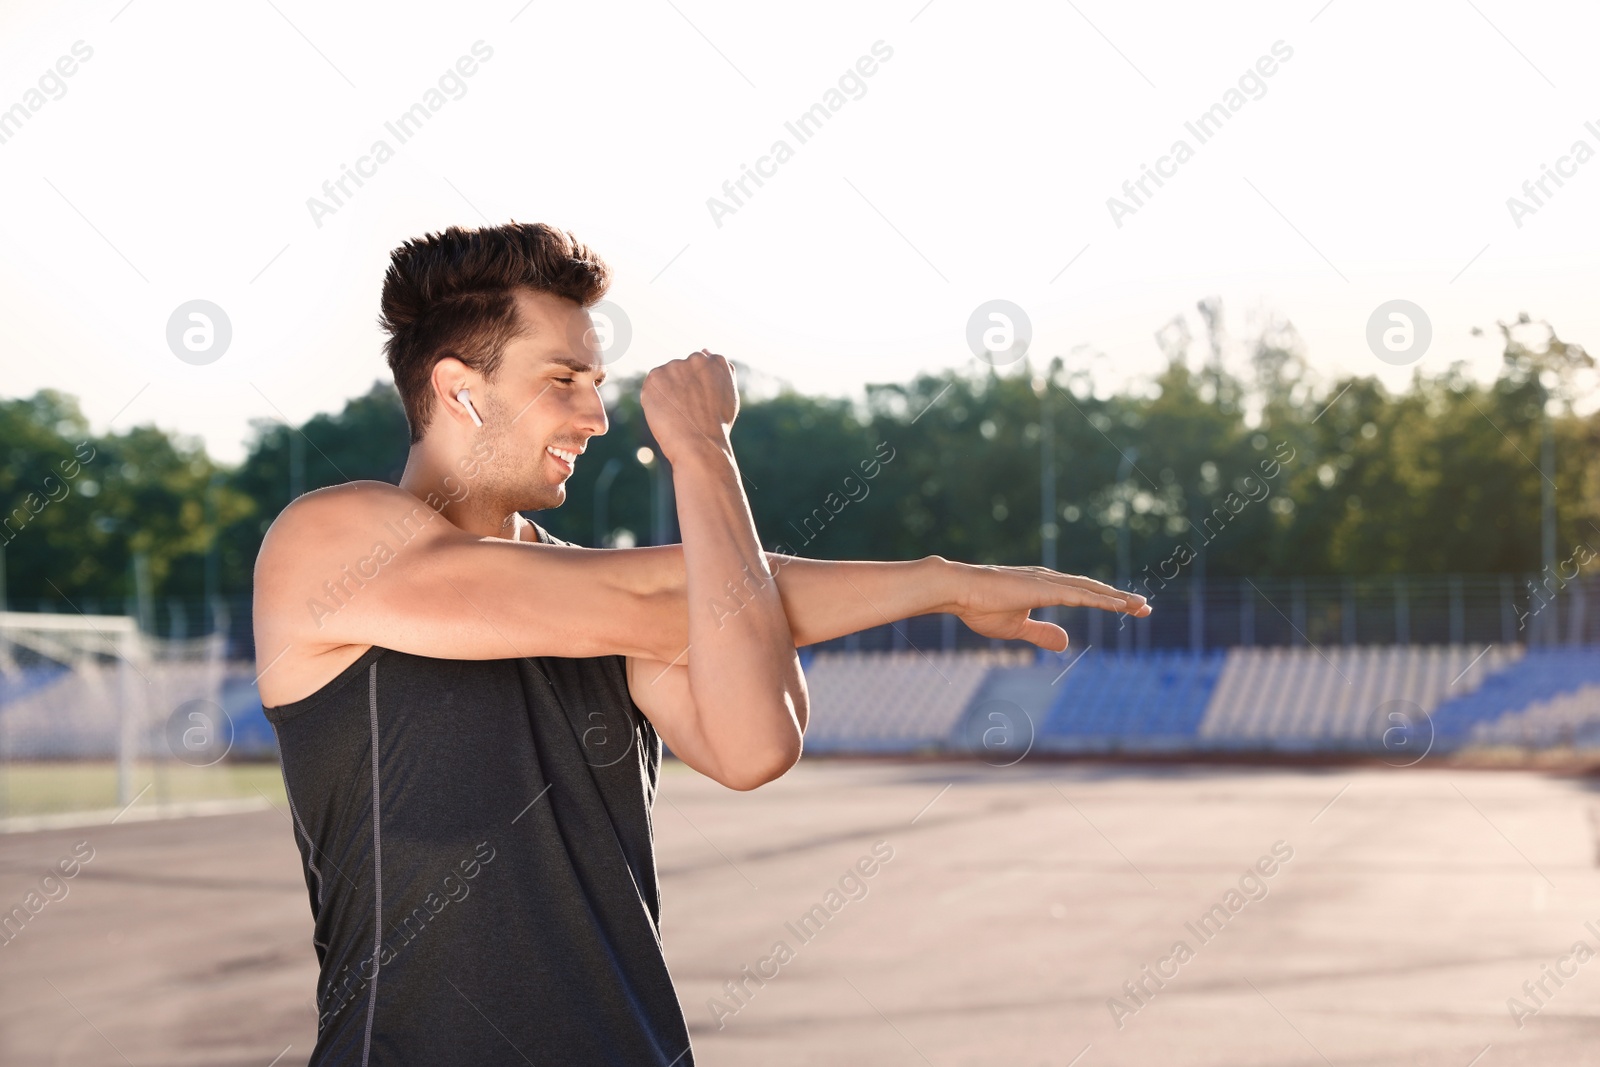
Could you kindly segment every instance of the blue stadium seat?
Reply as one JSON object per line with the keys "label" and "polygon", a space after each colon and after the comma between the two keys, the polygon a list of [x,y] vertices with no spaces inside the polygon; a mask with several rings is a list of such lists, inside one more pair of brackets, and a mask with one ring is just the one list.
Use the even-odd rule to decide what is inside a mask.
{"label": "blue stadium seat", "polygon": [[11,673],[0,672],[0,711],[8,704],[32,693],[48,687],[69,673],[68,667],[52,663],[47,665],[25,667]]}
{"label": "blue stadium seat", "polygon": [[1479,688],[1472,692],[1443,702],[1433,714],[1435,728],[1441,741],[1459,745],[1470,739],[1475,725],[1494,721],[1507,714],[1521,711],[1536,703],[1578,691],[1586,686],[1600,685],[1600,649],[1586,647],[1531,648],[1519,661],[1487,677]]}
{"label": "blue stadium seat", "polygon": [[1220,651],[1195,655],[1184,650],[1126,654],[1088,652],[1081,657],[1061,679],[1040,734],[1056,738],[1096,738],[1172,742],[1195,737],[1227,655]]}

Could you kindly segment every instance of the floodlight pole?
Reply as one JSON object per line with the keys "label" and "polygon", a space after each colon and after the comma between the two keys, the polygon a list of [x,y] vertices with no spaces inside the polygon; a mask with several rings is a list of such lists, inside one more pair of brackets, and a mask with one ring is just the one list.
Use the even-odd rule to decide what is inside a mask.
{"label": "floodlight pole", "polygon": [[593,548],[606,548],[605,539],[609,533],[608,505],[611,486],[616,476],[622,468],[623,462],[615,456],[607,460],[597,478],[595,488]]}
{"label": "floodlight pole", "polygon": [[[1043,376],[1033,378],[1032,387],[1039,400],[1040,447],[1041,451],[1040,486],[1040,527],[1042,566],[1055,571],[1057,565],[1056,484],[1055,456],[1052,409],[1050,401],[1051,369],[1047,366]],[[1057,614],[1056,605],[1049,605],[1039,615],[1044,621],[1055,622]]]}
{"label": "floodlight pole", "polygon": [[203,610],[207,618],[206,633],[214,632],[217,627],[215,603],[220,594],[220,531],[218,527],[219,511],[217,504],[217,495],[222,476],[220,471],[213,471],[208,481],[205,496],[205,523],[210,537],[204,563],[205,606]]}
{"label": "floodlight pole", "polygon": [[675,489],[671,468],[665,456],[658,452],[655,464],[655,487],[652,543],[656,545],[675,543],[675,524],[676,516]]}
{"label": "floodlight pole", "polygon": [[[1551,420],[1548,410],[1551,391],[1539,375],[1541,410],[1541,560],[1542,566],[1540,584],[1546,583],[1556,570],[1556,527],[1554,475],[1555,471],[1555,446]],[[1559,637],[1559,617],[1551,610],[1540,627],[1539,644],[1544,645],[1556,644]]]}
{"label": "floodlight pole", "polygon": [[[1129,530],[1129,513],[1131,506],[1125,487],[1138,456],[1138,449],[1130,446],[1122,455],[1116,475],[1117,494],[1121,507],[1117,544],[1118,586],[1128,590],[1131,585],[1131,550]],[[1118,653],[1128,652],[1131,622],[1128,617],[1124,615],[1118,617]]]}

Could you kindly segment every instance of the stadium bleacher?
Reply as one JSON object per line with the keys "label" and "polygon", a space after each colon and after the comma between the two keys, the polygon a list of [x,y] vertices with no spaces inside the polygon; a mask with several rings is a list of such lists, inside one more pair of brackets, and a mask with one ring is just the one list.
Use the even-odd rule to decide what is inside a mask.
{"label": "stadium bleacher", "polygon": [[1063,669],[1041,733],[1040,748],[1059,750],[1090,748],[1166,748],[1191,746],[1227,659],[1222,651],[1196,656],[1183,652],[1156,652],[1141,654],[1096,654],[1090,651]]}
{"label": "stadium bleacher", "polygon": [[1033,725],[1033,750],[1064,752],[1212,750],[1418,752],[1478,743],[1541,744],[1600,742],[1600,650],[1584,647],[1530,650],[1512,644],[1232,648],[1197,655],[1182,651],[1084,653],[1076,659],[988,651],[933,653],[822,653],[804,662],[813,703],[807,751],[912,751],[931,748],[977,753],[997,707]]}
{"label": "stadium bleacher", "polygon": [[1585,722],[1584,709],[1596,706],[1593,698],[1584,695],[1588,688],[1600,686],[1600,650],[1583,647],[1532,648],[1516,662],[1489,675],[1476,690],[1441,704],[1434,717],[1441,736],[1457,743],[1469,740],[1515,744],[1523,727],[1536,733],[1549,728],[1558,731],[1564,722],[1576,729]]}
{"label": "stadium bleacher", "polygon": [[1559,745],[1600,746],[1600,686],[1586,685],[1578,690],[1535,703],[1520,711],[1505,713],[1494,721],[1474,724],[1470,739],[1476,744],[1513,745],[1530,748],[1544,748]]}
{"label": "stadium bleacher", "polygon": [[[988,754],[997,722],[1020,735],[1027,749],[1042,752],[1271,751],[1373,751],[1394,734],[1393,723],[1405,722],[1402,743],[1436,751],[1470,745],[1600,745],[1600,649],[1584,646],[1526,648],[1510,645],[1241,647],[1195,654],[1184,651],[1101,652],[1056,657],[1018,648],[947,651],[800,651],[812,702],[805,744],[807,753],[905,753],[938,751]],[[129,681],[112,661],[68,669],[47,663],[0,672],[0,756],[11,759],[105,758],[116,752],[118,691]],[[161,713],[192,699],[218,699],[230,719],[234,757],[271,759],[277,750],[247,663],[198,663],[153,661],[140,665],[149,752],[159,754]]]}
{"label": "stadium bleacher", "polygon": [[1205,741],[1218,746],[1286,749],[1361,748],[1381,739],[1389,722],[1383,708],[1402,705],[1413,718],[1428,717],[1453,693],[1470,693],[1521,656],[1521,646],[1492,645],[1482,650],[1461,645],[1409,646],[1236,648],[1228,651],[1227,662],[1198,733]]}
{"label": "stadium bleacher", "polygon": [[805,739],[806,751],[906,752],[943,745],[956,729],[991,669],[1024,668],[1033,658],[1027,651],[924,652],[911,650],[885,653],[818,652],[806,671],[811,713]]}

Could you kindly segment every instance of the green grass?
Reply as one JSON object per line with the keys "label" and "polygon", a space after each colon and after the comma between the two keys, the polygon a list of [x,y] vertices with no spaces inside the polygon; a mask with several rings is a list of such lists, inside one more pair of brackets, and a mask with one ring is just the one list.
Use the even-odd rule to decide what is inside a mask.
{"label": "green grass", "polygon": [[[0,764],[0,818],[117,808],[117,773],[115,761],[31,761]],[[135,763],[132,792],[140,795],[135,805],[141,808],[161,803],[265,796],[276,805],[288,807],[281,772],[277,762],[226,762],[208,767],[191,767],[175,760],[161,763]],[[695,774],[678,759],[664,759],[663,775]]]}
{"label": "green grass", "polygon": [[[0,764],[0,816],[36,815],[118,807],[116,762],[112,761],[42,761]],[[209,767],[193,767],[176,761],[160,763],[135,763],[131,792],[140,795],[136,807],[172,802],[264,796],[280,806],[286,803],[281,772],[276,762],[246,763],[225,762]]]}

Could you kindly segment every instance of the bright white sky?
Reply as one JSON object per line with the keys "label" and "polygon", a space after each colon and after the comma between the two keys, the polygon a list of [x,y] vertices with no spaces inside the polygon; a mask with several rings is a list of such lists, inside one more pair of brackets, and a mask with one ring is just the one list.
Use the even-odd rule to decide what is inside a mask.
{"label": "bright white sky", "polygon": [[[147,422],[203,437],[214,457],[238,460],[253,417],[308,419],[386,377],[375,320],[388,251],[406,238],[453,224],[538,220],[569,228],[608,257],[636,336],[612,373],[641,370],[706,345],[806,391],[839,394],[973,361],[964,339],[967,318],[982,301],[1004,297],[1032,315],[1035,358],[1076,352],[1107,390],[1161,366],[1153,332],[1180,311],[1203,337],[1195,301],[1221,295],[1233,337],[1270,311],[1295,322],[1319,374],[1376,371],[1397,387],[1411,372],[1378,362],[1364,341],[1369,314],[1391,298],[1414,300],[1434,323],[1425,370],[1464,358],[1487,377],[1499,358],[1493,323],[1525,310],[1600,348],[1600,158],[1583,163],[1519,228],[1505,202],[1582,139],[1600,150],[1600,80],[1592,56],[1600,15],[1591,5],[1474,0],[1196,3],[833,3],[784,8],[694,0],[595,5],[532,3],[329,5],[283,0],[220,4],[108,0],[0,9],[0,109],[18,103],[78,40],[93,53],[0,149],[0,390],[13,397],[51,386],[78,395],[97,432]],[[229,351],[206,366],[179,361],[165,342],[168,317],[193,298],[219,304],[233,324]],[[880,40],[894,53],[808,144],[784,130]],[[1183,126],[1217,101],[1279,40],[1293,53],[1211,141],[1201,145]],[[481,39],[493,54],[405,145],[385,129]],[[1195,154],[1119,229],[1105,203],[1182,136]],[[795,154],[719,229],[705,202],[782,137]],[[319,227],[306,202],[382,138],[395,154]]]}

